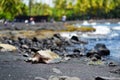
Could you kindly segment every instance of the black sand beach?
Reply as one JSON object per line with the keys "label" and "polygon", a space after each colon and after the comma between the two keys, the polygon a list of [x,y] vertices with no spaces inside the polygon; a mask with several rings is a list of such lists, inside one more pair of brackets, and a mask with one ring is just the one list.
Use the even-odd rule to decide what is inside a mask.
{"label": "black sand beach", "polygon": [[[43,80],[38,78],[44,78],[48,80],[49,77],[52,76],[63,76],[78,77],[82,80],[92,80],[96,79],[94,78],[98,76],[111,77],[115,77],[120,78],[120,75],[115,73],[114,73],[109,72],[115,69],[120,68],[120,65],[119,65],[115,67],[110,67],[106,65],[90,65],[86,64],[86,63],[83,58],[78,59],[76,58],[72,59],[69,61],[64,62],[55,64],[45,64],[41,63],[35,64],[27,63],[25,62],[23,57],[19,54],[17,53],[12,53],[10,52],[6,53],[0,53],[0,80]],[[55,68],[59,70],[60,71],[54,71],[53,69]],[[36,79],[37,78],[39,79]]]}
{"label": "black sand beach", "polygon": [[[40,63],[36,64],[28,63],[23,60],[27,59],[21,54],[17,52],[0,52],[0,80],[50,80],[50,76],[62,76],[77,77],[81,79],[79,80],[95,80],[95,77],[102,76],[111,78],[116,77],[114,78],[120,78],[120,73],[116,73],[110,72],[116,70],[116,69],[120,69],[120,64],[116,64],[118,65],[113,67],[108,66],[107,62],[103,65],[91,65],[87,64],[87,58],[82,57],[78,58],[73,58],[70,60],[64,62],[58,63],[48,64]],[[59,22],[61,23],[38,23],[37,22],[36,27],[32,25],[30,26],[28,26],[24,24],[18,23],[14,23],[16,24],[15,26],[17,27],[10,28],[12,27],[6,26],[6,27],[1,24],[1,26],[0,28],[2,32],[5,30],[30,30],[45,29],[59,30],[64,29],[63,23]],[[65,80],[67,79],[63,79],[61,80]],[[108,60],[111,61],[113,60]]]}

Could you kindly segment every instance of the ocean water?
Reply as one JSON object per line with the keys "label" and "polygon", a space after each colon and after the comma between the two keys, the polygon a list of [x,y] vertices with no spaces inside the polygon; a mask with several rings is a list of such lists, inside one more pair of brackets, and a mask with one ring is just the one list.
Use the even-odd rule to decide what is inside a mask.
{"label": "ocean water", "polygon": [[[82,23],[72,24],[77,27],[84,26],[90,26],[96,28],[96,31],[94,32],[90,32],[84,33],[78,32],[66,33],[62,34],[63,37],[67,37],[69,38],[74,35],[76,36],[76,35],[82,40],[88,41],[88,44],[84,46],[88,49],[88,50],[94,48],[94,47],[97,43],[101,43],[105,44],[108,49],[110,50],[110,54],[109,58],[111,58],[118,61],[119,63],[120,61],[120,22],[113,22],[115,23],[111,22],[104,22],[100,23],[98,22],[94,22],[90,23],[86,21],[85,21]],[[76,45],[79,47],[81,47],[81,45]]]}
{"label": "ocean water", "polygon": [[[116,22],[112,23],[110,22],[96,23],[97,22],[92,23],[84,22],[88,25],[86,26],[91,26],[95,28],[98,28],[97,34],[98,33],[95,37],[95,35],[91,36],[81,37],[83,40],[87,40],[88,41],[88,45],[84,46],[87,47],[89,49],[93,48],[97,43],[102,43],[106,45],[106,46],[110,51],[110,58],[111,58],[118,61],[119,63],[120,61],[120,22]],[[84,24],[79,24],[82,25]]]}

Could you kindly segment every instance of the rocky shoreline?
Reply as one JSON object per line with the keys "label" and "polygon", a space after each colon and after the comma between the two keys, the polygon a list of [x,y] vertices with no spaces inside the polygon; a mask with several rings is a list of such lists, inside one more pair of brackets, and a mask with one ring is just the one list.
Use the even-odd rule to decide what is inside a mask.
{"label": "rocky shoreline", "polygon": [[[9,52],[5,50],[5,48],[1,46],[0,63],[0,71],[1,69],[0,78],[2,80],[27,80],[73,80],[106,80],[104,79],[99,79],[96,77],[100,77],[103,78],[100,76],[106,77],[113,78],[120,78],[119,73],[120,75],[120,64],[119,64],[116,62],[109,60],[105,60],[107,59],[103,57],[110,54],[110,52],[104,44],[96,44],[96,46],[91,50],[86,52],[86,54],[84,54],[82,53],[83,49],[82,47],[77,48],[73,46],[71,50],[69,47],[75,45],[75,44],[82,45],[87,45],[87,43],[88,42],[79,40],[77,36],[72,36],[69,40],[62,37],[56,32],[54,33],[53,32],[50,38],[49,34],[47,35],[49,37],[42,39],[39,38],[34,35],[34,37],[28,38],[21,36],[18,35],[15,39],[16,34],[15,36],[16,33],[12,33],[12,35],[14,35],[13,39],[12,37],[5,36],[7,35],[1,37],[0,40],[1,43],[13,45],[17,47],[16,50],[16,51]],[[28,58],[33,56],[37,51],[42,50],[46,50],[48,49],[52,51],[62,57],[64,60],[63,62],[48,64],[38,63],[40,64],[30,64],[25,62],[24,60],[28,59]],[[46,28],[51,30],[55,29],[56,30],[64,29],[63,23],[57,24],[57,26],[54,26],[54,28],[52,24],[52,28],[49,26],[51,26],[52,23],[46,25],[50,28],[46,27]],[[40,27],[31,27],[26,25],[25,29],[29,29],[28,28],[32,30],[40,28]],[[22,27],[18,27],[21,29],[20,30],[25,28]],[[39,25],[41,26],[41,29],[44,29],[43,26]],[[59,26],[58,25],[60,25],[63,27],[62,28]],[[14,29],[19,30],[20,29],[13,28]],[[20,76],[19,77],[20,74],[24,74]],[[84,48],[84,50],[88,50],[86,49]],[[114,80],[118,80],[120,79],[116,79]],[[31,33],[32,32],[28,33],[31,34]]]}

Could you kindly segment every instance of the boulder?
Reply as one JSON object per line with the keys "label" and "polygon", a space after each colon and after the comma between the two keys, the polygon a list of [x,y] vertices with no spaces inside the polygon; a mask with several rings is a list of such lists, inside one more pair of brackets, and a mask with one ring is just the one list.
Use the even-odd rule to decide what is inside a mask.
{"label": "boulder", "polygon": [[67,54],[66,57],[74,58],[78,58],[81,57],[81,54],[77,54],[73,53],[74,54]]}
{"label": "boulder", "polygon": [[91,57],[95,54],[98,54],[97,50],[93,49],[92,49],[88,51],[86,55],[87,57]]}
{"label": "boulder", "polygon": [[33,37],[32,41],[35,42],[40,41],[35,37]]}
{"label": "boulder", "polygon": [[110,55],[110,50],[108,49],[107,48],[105,44],[99,43],[95,45],[94,49],[96,49],[98,51],[99,55],[104,56]]}
{"label": "boulder", "polygon": [[74,43],[87,44],[89,43],[86,41],[81,40],[76,36],[72,36],[71,39],[72,42]]}
{"label": "boulder", "polygon": [[37,47],[32,47],[30,48],[31,52],[35,52],[35,54],[38,50],[39,52],[39,48]]}
{"label": "boulder", "polygon": [[0,51],[16,51],[18,49],[14,46],[9,44],[0,44],[0,49],[1,47]]}
{"label": "boulder", "polygon": [[60,34],[54,34],[52,38],[52,39],[53,44],[56,44],[58,46],[62,46],[65,41],[64,38],[61,37]]}
{"label": "boulder", "polygon": [[101,60],[101,56],[97,54],[94,54],[92,57],[94,61],[94,58],[98,59],[96,60]]}
{"label": "boulder", "polygon": [[80,54],[81,51],[78,49],[74,49],[73,52],[76,53]]}
{"label": "boulder", "polygon": [[55,46],[61,46],[62,45],[62,41],[59,39],[54,37],[54,39],[52,41]]}
{"label": "boulder", "polygon": [[106,50],[106,48],[105,44],[99,43],[97,43],[94,48],[97,49],[101,48],[105,48]]}
{"label": "boulder", "polygon": [[110,50],[106,48],[108,47],[105,46],[105,44],[99,43],[95,45],[95,47],[87,52],[86,56],[92,58],[93,60],[100,59],[101,59],[102,56],[105,56],[110,55]]}
{"label": "boulder", "polygon": [[60,34],[55,34],[52,36],[60,39],[62,38]]}
{"label": "boulder", "polygon": [[88,52],[87,52],[86,56],[90,58],[91,58],[92,61],[96,61],[101,59],[101,57],[97,51],[96,50],[92,50]]}
{"label": "boulder", "polygon": [[99,55],[104,56],[110,55],[110,50],[102,48],[99,48],[98,53],[99,51]]}
{"label": "boulder", "polygon": [[79,41],[78,37],[77,36],[73,36],[72,35],[71,40]]}

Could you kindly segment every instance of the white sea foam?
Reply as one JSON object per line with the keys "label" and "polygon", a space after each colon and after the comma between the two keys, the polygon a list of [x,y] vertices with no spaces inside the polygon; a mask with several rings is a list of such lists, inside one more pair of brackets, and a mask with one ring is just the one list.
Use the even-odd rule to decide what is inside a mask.
{"label": "white sea foam", "polygon": [[116,26],[116,27],[111,28],[114,30],[120,30],[120,26]]}
{"label": "white sea foam", "polygon": [[120,24],[120,22],[117,23]]}
{"label": "white sea foam", "polygon": [[85,38],[94,39],[101,38],[105,38],[111,33],[111,29],[106,26],[102,27],[104,26],[94,26],[92,27],[96,29],[96,31],[94,32],[90,32],[82,34],[81,38],[82,37]]}
{"label": "white sea foam", "polygon": [[112,33],[112,34],[108,36],[111,38],[118,37],[120,35],[117,33]]}
{"label": "white sea foam", "polygon": [[60,35],[65,38],[68,39],[69,39],[73,36],[78,36],[76,32],[61,32]]}
{"label": "white sea foam", "polygon": [[98,24],[96,22],[92,22],[91,25],[93,26]]}
{"label": "white sea foam", "polygon": [[83,21],[82,25],[86,25],[86,26],[91,24],[87,22],[89,21]]}
{"label": "white sea foam", "polygon": [[109,22],[105,22],[106,25],[110,25],[112,23]]}
{"label": "white sea foam", "polygon": [[109,34],[111,32],[110,28],[109,28],[106,26],[102,27],[104,26],[93,26],[94,29],[95,27],[96,31],[91,34],[96,34],[105,35]]}

